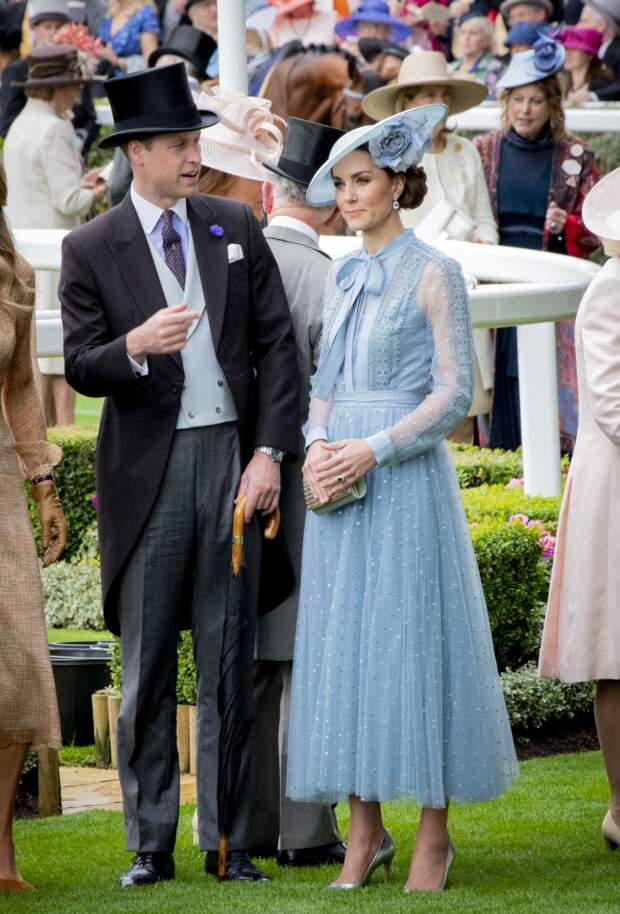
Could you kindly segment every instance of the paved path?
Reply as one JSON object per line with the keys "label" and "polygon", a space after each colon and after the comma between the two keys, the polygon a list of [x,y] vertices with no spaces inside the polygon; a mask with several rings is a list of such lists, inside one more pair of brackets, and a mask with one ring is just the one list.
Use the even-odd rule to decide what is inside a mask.
{"label": "paved path", "polygon": [[[68,814],[95,808],[118,811],[122,811],[121,791],[117,771],[113,769],[103,769],[60,766],[60,771],[63,813]],[[196,790],[195,777],[184,773],[181,777],[181,804],[196,802]]]}

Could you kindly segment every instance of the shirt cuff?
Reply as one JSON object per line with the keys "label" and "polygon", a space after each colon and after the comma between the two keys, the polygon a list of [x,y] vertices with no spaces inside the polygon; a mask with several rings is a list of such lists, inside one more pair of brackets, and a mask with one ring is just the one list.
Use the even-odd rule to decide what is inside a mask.
{"label": "shirt cuff", "polygon": [[143,364],[137,362],[127,353],[127,357],[134,372],[138,376],[146,377],[149,373],[148,361],[146,358]]}
{"label": "shirt cuff", "polygon": [[366,442],[371,449],[375,457],[378,466],[381,466],[388,462],[393,452],[393,443],[388,432],[384,430],[366,438]]}
{"label": "shirt cuff", "polygon": [[328,437],[327,428],[322,426],[317,426],[309,432],[306,437],[306,441],[305,446],[307,451],[314,442],[319,440],[323,440],[327,441]]}

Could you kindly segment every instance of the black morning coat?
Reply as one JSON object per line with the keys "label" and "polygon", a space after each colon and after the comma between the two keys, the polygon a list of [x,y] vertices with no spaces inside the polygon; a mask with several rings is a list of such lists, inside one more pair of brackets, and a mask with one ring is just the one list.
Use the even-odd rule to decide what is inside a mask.
{"label": "black morning coat", "polygon": [[[96,466],[104,616],[112,633],[120,631],[114,594],[120,573],[148,518],[160,488],[177,423],[184,377],[180,354],[149,356],[149,375],[136,378],[126,354],[126,334],[157,311],[167,306],[144,233],[129,195],[118,206],[69,233],[63,241],[59,294],[62,309],[66,379],[82,395],[106,398],[98,437]],[[215,350],[221,367],[229,383],[239,419],[242,467],[250,460],[255,446],[268,445],[286,452],[288,460],[296,458],[299,441],[299,400],[296,349],[289,309],[276,262],[250,209],[241,203],[198,194],[187,200],[187,211],[198,262]],[[259,611],[266,611],[282,602],[293,582],[285,544],[280,539],[264,548]],[[229,265],[227,245],[240,244],[244,257]]]}

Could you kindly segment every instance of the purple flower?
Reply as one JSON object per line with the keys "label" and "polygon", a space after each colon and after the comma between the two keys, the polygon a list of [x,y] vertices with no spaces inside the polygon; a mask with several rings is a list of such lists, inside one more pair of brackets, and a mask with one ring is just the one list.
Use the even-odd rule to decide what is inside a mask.
{"label": "purple flower", "polygon": [[217,224],[212,224],[209,228],[210,233],[216,238],[220,238],[224,235],[224,231],[223,227]]}
{"label": "purple flower", "polygon": [[91,498],[91,503],[94,509],[97,510],[98,503],[98,499],[96,494]]}
{"label": "purple flower", "polygon": [[524,514],[517,514],[509,516],[509,523],[513,525],[518,525],[527,526],[529,522],[529,517]]}
{"label": "purple flower", "polygon": [[539,543],[543,551],[544,558],[549,561],[554,558],[556,541],[555,537],[552,536],[547,533],[540,538]]}

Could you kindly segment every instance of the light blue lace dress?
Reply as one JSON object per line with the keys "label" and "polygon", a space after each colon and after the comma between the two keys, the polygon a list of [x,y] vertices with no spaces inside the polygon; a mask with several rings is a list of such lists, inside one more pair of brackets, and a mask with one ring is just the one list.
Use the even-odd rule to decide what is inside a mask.
{"label": "light blue lace dress", "polygon": [[367,801],[413,796],[419,805],[443,808],[447,801],[489,800],[503,792],[517,775],[516,757],[494,656],[486,608],[450,453],[443,438],[467,414],[472,395],[472,341],[467,295],[460,266],[407,231],[370,258],[363,250],[335,264],[327,280],[321,361],[314,381],[306,440],[367,438],[379,465],[367,474],[368,490],[365,500],[324,515],[307,514],[289,732],[288,794],[292,799],[331,803],[353,794]]}

